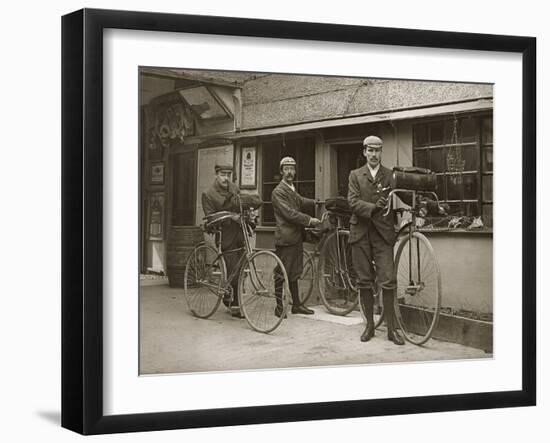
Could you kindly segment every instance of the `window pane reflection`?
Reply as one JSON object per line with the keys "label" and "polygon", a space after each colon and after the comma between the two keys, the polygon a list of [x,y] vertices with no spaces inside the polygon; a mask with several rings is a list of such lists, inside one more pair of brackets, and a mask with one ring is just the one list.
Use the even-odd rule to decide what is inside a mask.
{"label": "window pane reflection", "polygon": [[462,177],[458,174],[457,174],[447,176],[447,198],[450,200],[462,200]]}
{"label": "window pane reflection", "polygon": [[441,148],[437,148],[439,149],[434,149],[430,150],[430,160],[429,169],[430,169],[435,172],[443,172],[445,171],[445,167],[443,155],[443,149]]}
{"label": "window pane reflection", "polygon": [[465,174],[462,178],[463,184],[464,200],[472,200],[477,199],[478,193],[478,179],[477,175],[473,174]]}
{"label": "window pane reflection", "polygon": [[484,175],[482,179],[482,189],[483,201],[492,201],[493,197],[493,179],[492,175]]}

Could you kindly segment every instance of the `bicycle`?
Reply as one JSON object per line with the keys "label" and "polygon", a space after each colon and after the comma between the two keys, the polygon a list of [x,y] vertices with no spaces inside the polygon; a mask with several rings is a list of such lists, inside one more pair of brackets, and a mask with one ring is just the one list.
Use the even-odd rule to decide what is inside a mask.
{"label": "bicycle", "polygon": [[433,248],[425,235],[420,232],[417,223],[417,217],[423,218],[426,214],[426,206],[417,204],[417,196],[432,197],[441,212],[442,208],[435,192],[404,189],[392,189],[388,195],[388,201],[384,215],[388,214],[393,208],[393,195],[398,194],[410,194],[412,203],[411,208],[399,208],[395,210],[402,214],[410,213],[410,220],[399,229],[394,265],[394,280],[396,284],[396,294],[394,298],[395,313],[398,324],[406,340],[420,346],[429,340],[438,322],[441,308],[442,290],[441,275],[438,263]]}
{"label": "bicycle", "polygon": [[[408,341],[418,345],[424,344],[431,336],[439,318],[442,293],[439,266],[429,240],[417,229],[417,217],[426,215],[424,206],[417,206],[417,196],[432,196],[440,209],[438,197],[434,192],[405,189],[393,189],[388,195],[388,202],[384,212],[387,216],[393,207],[393,194],[411,194],[412,207],[408,208],[399,208],[395,210],[403,215],[406,211],[411,214],[411,220],[399,229],[394,266],[394,279],[397,283],[395,302],[395,311],[399,327]],[[351,249],[348,244],[349,232],[343,225],[343,215],[326,211],[322,218],[323,222],[327,217],[335,216],[337,221],[335,228],[329,233],[322,236],[313,256],[307,259],[312,261],[314,255],[318,255],[317,278],[321,300],[329,312],[338,315],[347,315],[359,305],[362,316],[366,318],[361,305],[358,301],[358,296],[351,258]],[[382,324],[384,317],[381,289],[375,282],[375,329]]]}
{"label": "bicycle", "polygon": [[[328,312],[337,315],[346,315],[356,308],[358,303],[356,291],[353,284],[354,276],[351,264],[351,250],[348,244],[349,232],[345,227],[345,219],[347,215],[329,209],[321,216],[321,226],[331,226],[323,232],[316,228],[306,228],[306,232],[310,233],[315,242],[315,249],[312,253],[304,249],[304,269],[299,281],[300,291],[300,300],[302,304],[306,302],[313,290],[313,281],[316,281],[321,301]],[[314,260],[318,256],[317,266],[314,265]],[[327,203],[317,200],[318,205]]]}
{"label": "bicycle", "polygon": [[[242,200],[239,196],[240,214],[226,211],[217,212],[203,218],[204,222],[203,229],[214,236],[216,248],[204,242],[199,243],[192,251],[187,260],[184,277],[184,293],[191,313],[197,317],[206,319],[214,314],[223,300],[229,308],[235,299],[231,283],[238,274],[237,290],[239,291],[240,309],[251,328],[261,333],[270,333],[280,325],[285,316],[288,305],[289,284],[287,274],[283,264],[273,252],[266,250],[253,250],[249,237],[253,236],[254,217],[252,213],[253,208],[243,207]],[[221,249],[222,224],[230,220],[239,222],[244,238],[244,247],[223,251]],[[228,276],[224,256],[239,253],[239,260]],[[281,309],[282,315],[277,315],[276,309]]]}
{"label": "bicycle", "polygon": [[[319,287],[320,299],[328,312],[335,315],[344,316],[349,314],[359,306],[361,314],[365,317],[361,306],[358,301],[358,292],[355,285],[355,276],[351,264],[351,249],[347,243],[349,236],[349,231],[345,226],[345,220],[349,215],[327,210],[321,218],[322,224],[331,219],[335,221],[332,228],[324,233],[319,233],[316,228],[306,228],[312,235],[316,248],[312,251],[304,250],[304,269],[300,281],[300,299],[302,304],[308,300],[313,290],[313,282],[316,281]],[[381,288],[376,288],[375,293],[375,308],[374,312],[375,328],[379,327],[383,320],[383,314]],[[325,257],[315,265],[314,260],[322,255]],[[340,261],[337,257],[346,257],[346,261]],[[318,204],[325,204],[319,200]]]}

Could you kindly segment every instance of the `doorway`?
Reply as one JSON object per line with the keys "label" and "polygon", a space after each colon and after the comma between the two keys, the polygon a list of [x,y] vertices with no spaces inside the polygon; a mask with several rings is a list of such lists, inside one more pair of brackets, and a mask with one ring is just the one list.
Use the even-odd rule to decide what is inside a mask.
{"label": "doorway", "polygon": [[195,198],[196,176],[196,155],[194,151],[188,151],[173,156],[172,174],[173,180],[173,186],[172,215],[171,226],[195,226]]}
{"label": "doorway", "polygon": [[365,158],[363,155],[363,147],[361,142],[350,143],[331,145],[336,149],[337,155],[337,195],[347,197],[348,191],[348,181],[351,170],[359,168],[365,164]]}

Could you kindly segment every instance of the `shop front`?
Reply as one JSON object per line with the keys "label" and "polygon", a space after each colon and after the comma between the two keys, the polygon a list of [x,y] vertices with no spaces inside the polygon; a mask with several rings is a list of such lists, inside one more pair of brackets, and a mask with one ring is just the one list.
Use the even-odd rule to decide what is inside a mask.
{"label": "shop front", "polygon": [[[367,135],[377,135],[384,140],[382,163],[386,166],[417,166],[431,169],[437,174],[439,198],[450,205],[452,214],[456,215],[456,224],[449,230],[449,219],[427,220],[424,229],[442,262],[445,303],[456,312],[474,311],[488,315],[492,314],[492,108],[492,87],[473,85],[468,89],[440,85],[439,102],[434,103],[434,84],[400,86],[406,82],[363,82],[359,84],[342,78],[340,86],[354,88],[353,99],[365,102],[348,102],[349,115],[339,113],[322,115],[312,103],[323,95],[322,104],[336,92],[326,90],[328,82],[320,82],[318,91],[309,91],[307,107],[298,112],[295,107],[305,105],[296,85],[305,86],[296,76],[242,76],[237,83],[210,84],[202,78],[198,84],[187,78],[186,89],[203,88],[192,93],[183,93],[174,85],[174,90],[146,101],[143,113],[158,123],[160,105],[168,96],[176,94],[193,125],[184,126],[186,133],[170,140],[167,147],[155,157],[142,142],[142,167],[153,172],[155,165],[162,165],[164,177],[158,172],[142,180],[142,220],[146,220],[148,228],[143,230],[141,272],[154,271],[166,273],[172,285],[180,285],[186,256],[193,245],[205,238],[199,226],[202,222],[201,194],[213,182],[215,162],[232,163],[235,167],[234,179],[244,193],[258,193],[263,201],[255,241],[256,248],[273,248],[275,223],[270,194],[280,180],[279,161],[283,156],[291,156],[297,160],[296,187],[301,195],[321,201],[338,195],[347,196],[349,171],[363,165],[362,142]],[[372,101],[381,87],[393,97],[408,93],[425,98],[413,103],[402,99],[383,103],[377,110]],[[320,216],[324,209],[321,203],[312,215]],[[432,96],[422,95],[422,87],[432,92]],[[205,106],[209,106],[210,114],[199,113]],[[145,124],[155,134],[155,124]],[[161,225],[153,229],[153,222],[159,220]]]}

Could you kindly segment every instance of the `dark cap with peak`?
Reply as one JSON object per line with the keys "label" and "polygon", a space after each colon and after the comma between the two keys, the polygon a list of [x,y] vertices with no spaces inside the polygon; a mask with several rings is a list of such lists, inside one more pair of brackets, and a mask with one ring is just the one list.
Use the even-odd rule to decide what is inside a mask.
{"label": "dark cap with peak", "polygon": [[233,166],[229,164],[216,164],[215,167],[215,172],[217,173],[221,171],[224,171],[233,172]]}

